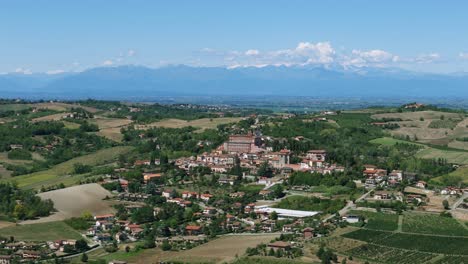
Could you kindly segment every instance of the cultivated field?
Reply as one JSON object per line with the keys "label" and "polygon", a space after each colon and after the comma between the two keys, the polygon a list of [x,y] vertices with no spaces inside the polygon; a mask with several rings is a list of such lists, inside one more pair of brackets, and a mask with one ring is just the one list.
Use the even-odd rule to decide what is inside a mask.
{"label": "cultivated field", "polygon": [[50,199],[54,202],[54,206],[57,211],[53,215],[35,220],[30,220],[22,222],[21,224],[43,223],[64,220],[73,217],[79,217],[84,211],[88,211],[94,215],[105,214],[114,212],[110,202],[103,200],[106,196],[110,197],[112,194],[96,183],[90,184],[80,185],[38,194],[41,199]]}
{"label": "cultivated field", "polygon": [[61,113],[53,114],[41,117],[35,118],[30,121],[34,122],[49,121],[58,121],[62,119],[66,116],[70,114],[65,112],[66,113]]}
{"label": "cultivated field", "polygon": [[60,221],[56,222],[52,222],[35,224],[27,225],[20,225],[12,226],[0,229],[0,236],[8,237],[13,236],[15,240],[32,241],[52,241],[62,239],[80,239],[81,235],[76,231],[63,222]]}
{"label": "cultivated field", "polygon": [[12,178],[21,188],[34,188],[38,189],[42,186],[47,186],[60,183],[69,184],[75,183],[78,180],[69,175],[73,173],[73,165],[77,163],[94,166],[109,163],[117,159],[118,155],[131,151],[132,147],[122,146],[100,150],[95,153],[90,154],[78,157],[59,164],[48,170],[38,172],[26,175],[19,176]]}
{"label": "cultivated field", "polygon": [[395,136],[409,137],[417,140],[422,143],[426,143],[438,145],[447,145],[455,148],[468,149],[468,145],[462,142],[458,142],[456,138],[468,137],[468,119],[463,114],[434,111],[419,111],[415,112],[394,113],[376,114],[371,117],[375,119],[392,118],[399,118],[403,121],[395,121],[389,123],[396,123],[400,125],[400,128],[388,131]]}
{"label": "cultivated field", "polygon": [[206,118],[188,121],[179,119],[168,119],[157,122],[142,126],[137,126],[142,129],[147,129],[153,127],[179,128],[191,126],[197,128],[201,130],[210,129],[215,129],[218,125],[222,124],[237,123],[244,118],[231,117],[233,118]]}
{"label": "cultivated field", "polygon": [[90,120],[91,123],[95,124],[99,127],[100,131],[96,133],[96,134],[107,138],[114,141],[121,142],[123,138],[123,136],[120,131],[122,127],[124,127],[132,123],[132,121],[127,119],[123,119],[111,118],[101,117],[97,116],[96,118]]}
{"label": "cultivated field", "polygon": [[427,159],[436,159],[441,158],[445,159],[449,162],[463,165],[468,164],[468,152],[463,150],[450,149],[444,150],[446,149],[440,149],[428,146],[420,143],[416,143],[408,141],[396,139],[388,137],[384,137],[380,138],[374,139],[369,142],[382,145],[388,146],[392,146],[396,144],[410,144],[414,145],[421,146],[421,150],[416,154],[416,157]]}
{"label": "cultivated field", "polygon": [[48,109],[56,111],[67,111],[73,108],[80,108],[84,109],[89,112],[94,113],[98,112],[101,110],[91,107],[83,106],[75,104],[60,103],[56,102],[50,103],[25,104],[10,104],[0,105],[0,111],[5,111],[12,110],[17,111],[27,109],[29,108]]}

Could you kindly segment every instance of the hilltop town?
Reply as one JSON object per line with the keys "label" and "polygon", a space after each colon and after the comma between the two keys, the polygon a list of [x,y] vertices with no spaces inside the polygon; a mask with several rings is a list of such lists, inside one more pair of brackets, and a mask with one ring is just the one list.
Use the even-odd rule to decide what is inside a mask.
{"label": "hilltop town", "polygon": [[[468,260],[468,183],[467,120],[465,111],[412,103],[395,108],[383,107],[358,110],[330,110],[318,112],[277,112],[221,106],[139,104],[89,100],[76,102],[31,102],[20,100],[2,100],[0,106],[0,203],[0,264],[47,261],[53,263],[154,263],[161,262],[194,263],[253,263],[262,261],[304,263],[318,262],[327,263],[461,263]],[[431,243],[440,238],[441,244]]]}

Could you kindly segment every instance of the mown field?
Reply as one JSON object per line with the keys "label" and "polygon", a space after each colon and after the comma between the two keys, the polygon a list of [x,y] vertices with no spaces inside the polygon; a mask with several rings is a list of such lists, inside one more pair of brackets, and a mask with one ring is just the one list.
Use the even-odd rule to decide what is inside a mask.
{"label": "mown field", "polygon": [[[103,250],[97,250],[89,254],[90,260],[103,259],[107,261],[116,259],[126,261],[135,264],[157,263],[161,261],[168,263],[178,262],[185,263],[229,263],[236,260],[236,255],[241,256],[244,254],[247,247],[254,247],[261,243],[267,243],[278,236],[273,234],[247,234],[241,235],[224,236],[213,240],[205,244],[186,251],[163,251],[158,248],[143,250],[136,252],[132,251],[127,253],[122,249],[114,253],[108,253]],[[286,263],[280,262],[267,258],[269,263]],[[81,263],[78,259],[74,259],[71,263]],[[250,263],[248,262],[239,262],[242,263]],[[256,263],[264,263],[262,262],[253,262]],[[256,260],[257,258],[252,258]]]}
{"label": "mown field", "polygon": [[210,129],[216,129],[218,125],[232,123],[236,123],[243,119],[239,117],[229,117],[225,118],[205,118],[188,121],[179,119],[168,119],[153,123],[146,125],[138,126],[143,129],[147,129],[153,127],[179,128],[191,126],[197,128],[201,130]]}
{"label": "mown field", "polygon": [[11,181],[15,181],[19,187],[28,189],[35,188],[39,188],[44,185],[45,186],[61,183],[67,184],[74,183],[79,179],[70,175],[73,171],[73,165],[77,163],[94,166],[108,163],[117,159],[119,155],[131,151],[132,147],[122,146],[100,150],[95,153],[90,154],[78,157],[59,164],[47,170],[26,175],[18,176],[11,178]]}
{"label": "mown field", "polygon": [[0,236],[4,236],[6,237],[13,236],[15,240],[34,241],[51,241],[61,239],[80,239],[81,235],[76,231],[63,222],[60,221],[56,222],[42,223],[27,225],[20,225],[12,226],[0,229]]}
{"label": "mown field", "polygon": [[69,187],[67,188],[51,191],[38,194],[41,199],[51,199],[54,203],[54,207],[57,211],[52,214],[52,215],[35,220],[28,220],[21,223],[24,224],[29,224],[61,221],[69,218],[81,216],[84,211],[88,212],[94,215],[106,214],[116,212],[111,206],[113,204],[109,201],[103,200],[107,197],[113,196],[110,192],[100,186],[99,184],[94,183],[92,184],[87,184]]}

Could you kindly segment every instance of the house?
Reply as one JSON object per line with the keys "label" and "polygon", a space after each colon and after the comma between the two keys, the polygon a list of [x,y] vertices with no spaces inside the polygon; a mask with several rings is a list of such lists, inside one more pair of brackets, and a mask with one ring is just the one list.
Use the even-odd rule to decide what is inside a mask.
{"label": "house", "polygon": [[237,180],[237,176],[231,175],[221,175],[218,181],[218,183],[222,185],[225,184],[234,185],[236,180]]}
{"label": "house", "polygon": [[151,164],[150,160],[138,160],[134,162],[134,166],[149,166]]}
{"label": "house", "polygon": [[151,181],[151,180],[158,179],[162,177],[162,174],[160,173],[146,173],[148,174],[144,174],[143,179],[144,177],[144,183],[147,183]]}
{"label": "house", "polygon": [[198,235],[202,233],[202,227],[200,226],[191,225],[187,225],[185,228],[186,233],[191,236],[192,235]]}
{"label": "house", "polygon": [[23,259],[37,259],[41,257],[41,253],[39,251],[25,250],[21,252],[20,253]]}
{"label": "house", "polygon": [[0,255],[0,264],[11,264],[12,258],[12,256],[8,255]]}
{"label": "house", "polygon": [[245,192],[234,192],[236,193],[231,193],[230,196],[232,198],[241,198],[245,196]]}
{"label": "house", "polygon": [[175,196],[173,190],[172,190],[167,189],[163,191],[161,195],[167,199],[173,198]]}
{"label": "house", "polygon": [[274,250],[283,249],[281,250],[286,250],[286,251],[291,249],[291,244],[289,242],[279,241],[275,241],[275,242],[268,244],[268,247],[273,249]]}
{"label": "house", "polygon": [[216,214],[217,211],[216,208],[210,207],[205,207],[203,210],[203,214],[207,215],[211,215]]}
{"label": "house", "polygon": [[200,199],[206,202],[208,202],[213,196],[214,195],[208,194],[201,194],[200,197]]}
{"label": "house", "polygon": [[113,221],[115,217],[115,215],[113,214],[105,214],[103,215],[98,215],[94,216],[94,220],[99,221]]}
{"label": "house", "polygon": [[324,150],[309,150],[306,155],[306,158],[310,160],[323,161],[327,160],[326,159],[327,152]]}
{"label": "house", "polygon": [[425,189],[427,185],[428,184],[424,181],[418,181],[415,186],[419,188]]}
{"label": "house", "polygon": [[185,191],[183,192],[182,193],[182,198],[187,199],[193,198],[197,198],[198,197],[198,193],[196,192]]}
{"label": "house", "polygon": [[270,196],[271,191],[269,190],[261,190],[259,193],[259,195],[263,196],[265,199],[269,194]]}
{"label": "house", "polygon": [[314,229],[309,227],[305,228],[304,228],[302,233],[303,233],[304,238],[306,239],[310,238],[314,236]]}
{"label": "house", "polygon": [[261,223],[261,230],[265,232],[273,232],[276,226],[276,222],[273,220],[266,220]]}
{"label": "house", "polygon": [[374,194],[373,199],[382,200],[392,199],[391,198],[391,194],[389,192],[385,191],[376,191]]}

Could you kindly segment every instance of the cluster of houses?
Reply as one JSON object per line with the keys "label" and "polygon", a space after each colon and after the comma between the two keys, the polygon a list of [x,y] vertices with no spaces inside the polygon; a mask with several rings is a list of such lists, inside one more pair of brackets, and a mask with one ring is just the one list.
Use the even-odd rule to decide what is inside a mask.
{"label": "cluster of houses", "polygon": [[0,264],[8,264],[22,262],[33,262],[42,259],[47,258],[53,255],[58,256],[63,256],[69,253],[64,249],[68,246],[75,247],[76,241],[71,239],[39,242],[11,241],[11,238],[7,238],[9,239],[0,240],[0,250],[3,252],[8,252],[9,254],[0,255]]}
{"label": "cluster of houses", "polygon": [[345,168],[334,164],[330,164],[326,162],[326,156],[327,154],[325,150],[310,150],[302,158],[301,162],[295,164],[291,163],[291,157],[292,151],[285,149],[277,151],[273,151],[271,147],[264,146],[264,139],[257,135],[248,134],[246,135],[231,135],[228,140],[218,148],[210,153],[206,152],[196,157],[182,158],[176,160],[175,163],[178,167],[187,171],[195,167],[202,166],[209,167],[214,173],[227,173],[234,165],[238,159],[241,167],[249,170],[251,174],[255,174],[260,166],[265,163],[268,163],[270,167],[283,174],[287,175],[295,171],[307,171],[328,174],[337,171],[343,172]]}
{"label": "cluster of houses", "polygon": [[[366,177],[365,182],[365,188],[370,189],[375,188],[379,186],[383,187],[386,186],[396,186],[404,180],[408,182],[414,182],[417,177],[416,173],[409,172],[405,172],[400,170],[393,170],[389,174],[387,170],[378,168],[377,166],[371,165],[364,165],[364,169],[363,174]],[[425,183],[421,181],[416,183],[416,187],[420,187],[418,184],[425,184],[420,188],[426,188]]]}

